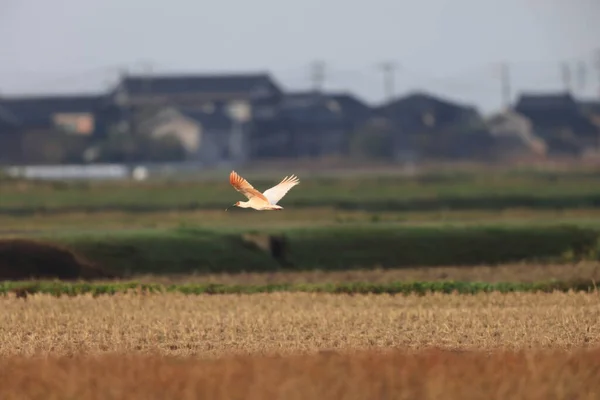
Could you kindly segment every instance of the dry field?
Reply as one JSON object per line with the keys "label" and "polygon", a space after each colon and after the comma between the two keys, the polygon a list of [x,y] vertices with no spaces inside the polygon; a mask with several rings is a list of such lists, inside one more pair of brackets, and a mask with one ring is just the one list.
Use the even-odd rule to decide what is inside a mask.
{"label": "dry field", "polygon": [[367,398],[430,399],[597,399],[600,393],[600,293],[505,294],[402,296],[353,296],[322,294],[280,293],[275,294],[186,296],[177,294],[53,297],[38,294],[20,300],[11,295],[0,300],[0,399],[181,399],[363,399]]}
{"label": "dry field", "polygon": [[321,350],[340,350],[378,348],[398,348],[416,350],[433,347],[455,350],[478,350],[544,348],[568,349],[598,345],[600,341],[600,297],[597,293],[505,294],[402,296],[373,295],[357,296],[296,293],[273,293],[275,294],[189,296],[178,294],[91,296],[53,298],[45,295],[29,296],[26,300],[13,297],[0,299],[0,355],[79,354],[95,354],[109,352],[138,352],[164,355],[217,357],[233,353],[311,353]]}
{"label": "dry field", "polygon": [[600,393],[600,350],[574,352],[570,354],[564,352],[466,353],[427,351],[416,354],[397,352],[382,353],[368,352],[351,355],[343,354],[326,354],[280,357],[246,357],[226,358],[215,361],[136,355],[107,355],[96,357],[88,357],[33,359],[24,357],[0,359],[0,396],[3,400],[106,399],[231,399],[260,400],[327,399],[486,399],[537,400],[560,399],[597,399]]}
{"label": "dry field", "polygon": [[289,283],[337,283],[358,282],[385,283],[395,281],[454,281],[495,283],[500,282],[540,282],[554,279],[560,281],[590,281],[600,283],[600,262],[582,262],[571,264],[511,264],[488,266],[457,266],[386,269],[378,268],[374,269],[335,271],[263,272],[241,273],[237,274],[225,273],[202,274],[160,275],[139,275],[131,279],[145,283],[178,284],[207,283],[254,285]]}

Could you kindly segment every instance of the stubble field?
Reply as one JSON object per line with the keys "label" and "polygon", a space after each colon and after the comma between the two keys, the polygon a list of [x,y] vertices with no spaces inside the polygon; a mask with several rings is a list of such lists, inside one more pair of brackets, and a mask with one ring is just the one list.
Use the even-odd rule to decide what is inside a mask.
{"label": "stubble field", "polygon": [[566,264],[543,264],[539,263],[488,265],[469,266],[451,265],[439,267],[421,267],[390,269],[380,268],[361,269],[338,271],[315,270],[299,271],[243,272],[234,274],[222,273],[194,274],[167,274],[163,275],[141,274],[135,276],[135,281],[142,283],[156,283],[166,285],[191,284],[256,285],[283,284],[315,284],[324,283],[337,284],[363,282],[383,285],[392,282],[441,282],[446,281],[500,283],[504,282],[519,283],[532,283],[552,280],[566,282],[596,282],[600,284],[600,262],[579,262]]}
{"label": "stubble field", "polygon": [[37,294],[23,299],[7,296],[0,311],[0,394],[3,399],[161,399],[165,398],[190,399],[300,399],[319,398],[352,399],[377,398],[462,399],[466,398],[513,399],[594,399],[600,392],[600,293],[591,293],[431,295],[422,296],[346,295],[287,293],[242,295],[183,295],[179,294],[55,297]]}
{"label": "stubble field", "polygon": [[68,355],[113,352],[137,352],[179,356],[219,357],[227,354],[286,353],[309,353],[317,351],[380,348],[422,349],[432,347],[454,350],[481,350],[543,348],[571,348],[597,345],[600,340],[600,297],[597,293],[505,294],[496,293],[471,295],[434,294],[422,296],[412,295],[340,295],[297,293],[282,293],[239,295],[186,295],[173,293],[157,295],[128,294],[94,297],[86,295],[56,298],[43,295],[28,296],[25,300],[14,297],[4,300],[0,315],[0,356],[48,354]]}

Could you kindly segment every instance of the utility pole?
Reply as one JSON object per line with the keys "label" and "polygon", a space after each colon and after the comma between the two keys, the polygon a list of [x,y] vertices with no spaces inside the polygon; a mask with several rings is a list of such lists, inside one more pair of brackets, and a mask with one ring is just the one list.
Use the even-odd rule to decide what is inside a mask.
{"label": "utility pole", "polygon": [[379,67],[383,73],[383,79],[384,91],[387,101],[391,101],[395,93],[395,82],[394,78],[396,69],[398,68],[397,64],[391,61],[381,63]]}
{"label": "utility pole", "polygon": [[152,80],[153,66],[153,62],[149,60],[145,60],[140,63],[144,74],[146,75],[145,83],[144,84],[144,88],[147,93],[150,94],[152,90]]}
{"label": "utility pole", "polygon": [[585,62],[581,61],[578,63],[577,78],[578,90],[580,94],[584,94],[586,87],[586,80],[587,70]]}
{"label": "utility pole", "polygon": [[310,75],[314,90],[320,93],[323,89],[325,77],[325,61],[316,61],[312,63]]}
{"label": "utility pole", "polygon": [[120,85],[127,79],[129,72],[127,67],[118,67],[117,71],[118,91],[116,95],[116,102],[119,107],[126,107],[128,99],[125,90],[126,89]]}
{"label": "utility pole", "polygon": [[600,100],[600,49],[597,49],[595,53],[594,67],[596,71],[597,75],[598,83],[598,91],[597,95]]}
{"label": "utility pole", "polygon": [[507,63],[502,63],[500,66],[500,74],[502,98],[502,103],[506,109],[510,108],[511,98],[511,92],[510,71],[509,67]]}
{"label": "utility pole", "polygon": [[566,91],[570,93],[572,89],[571,86],[571,73],[570,68],[567,62],[563,62],[561,65],[561,71],[563,83],[564,86]]}

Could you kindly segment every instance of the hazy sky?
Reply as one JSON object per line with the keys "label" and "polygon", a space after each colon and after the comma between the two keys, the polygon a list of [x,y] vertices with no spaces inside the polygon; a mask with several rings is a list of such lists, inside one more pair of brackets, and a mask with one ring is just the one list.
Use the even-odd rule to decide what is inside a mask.
{"label": "hazy sky", "polygon": [[208,72],[268,70],[285,89],[302,90],[310,87],[310,63],[318,58],[326,63],[325,89],[350,90],[373,104],[384,99],[382,73],[377,64],[387,60],[398,62],[395,89],[398,96],[419,88],[458,101],[476,104],[484,113],[501,106],[500,85],[496,63],[504,61],[511,65],[513,99],[522,90],[559,90],[563,88],[559,63],[563,61],[588,63],[584,94],[589,97],[600,92],[600,71],[593,69],[594,51],[600,47],[600,0],[594,0],[301,0],[293,1],[271,0],[204,1],[200,0],[0,0],[0,95],[104,90],[115,82],[117,67],[127,67],[134,71],[142,71],[148,61],[155,72]]}

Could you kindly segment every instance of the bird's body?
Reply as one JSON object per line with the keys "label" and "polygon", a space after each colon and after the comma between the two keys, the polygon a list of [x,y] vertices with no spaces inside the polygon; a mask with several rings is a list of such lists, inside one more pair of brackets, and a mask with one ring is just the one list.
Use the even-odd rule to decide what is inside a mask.
{"label": "bird's body", "polygon": [[233,205],[242,208],[252,208],[259,211],[270,210],[282,210],[283,208],[277,204],[293,186],[299,184],[298,178],[293,175],[289,177],[286,176],[279,184],[269,189],[262,193],[256,189],[246,180],[239,175],[234,170],[229,175],[230,184],[239,192],[248,198],[246,202],[238,201]]}

